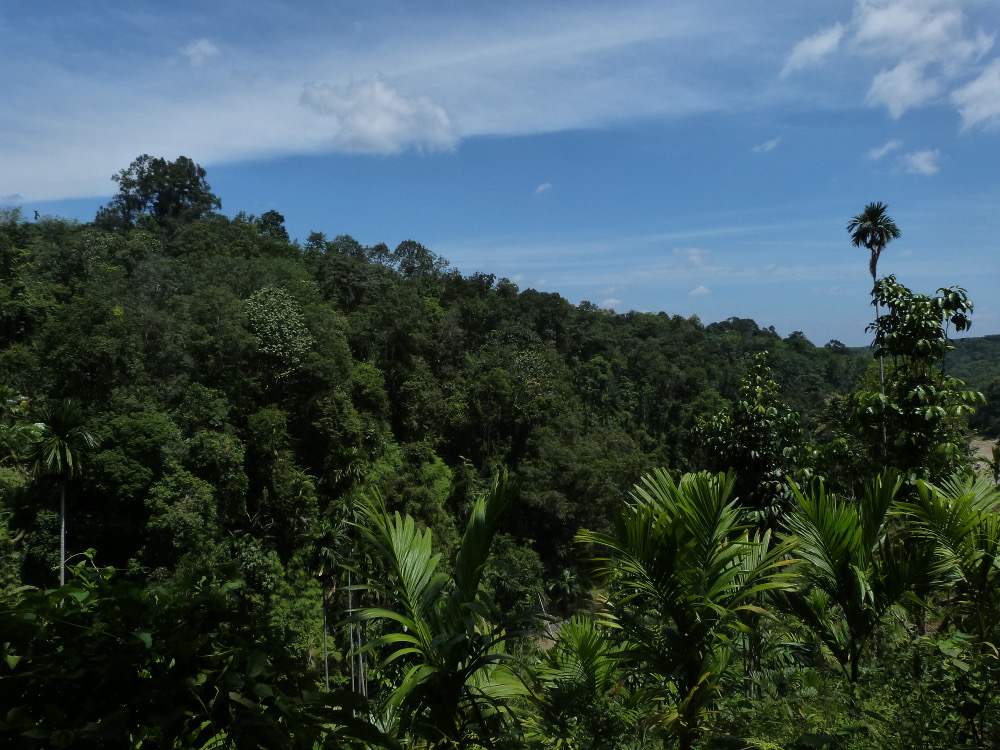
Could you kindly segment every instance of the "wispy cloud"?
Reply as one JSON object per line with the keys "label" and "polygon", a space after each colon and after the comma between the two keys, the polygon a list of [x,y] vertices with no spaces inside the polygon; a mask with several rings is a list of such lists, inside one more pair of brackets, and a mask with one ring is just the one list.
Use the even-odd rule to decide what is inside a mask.
{"label": "wispy cloud", "polygon": [[786,77],[791,73],[806,67],[829,55],[837,49],[844,34],[845,29],[842,23],[837,23],[832,26],[800,41],[792,49],[780,73],[780,77]]}
{"label": "wispy cloud", "polygon": [[216,45],[206,38],[201,38],[190,43],[181,49],[181,54],[185,56],[190,64],[195,67],[199,67],[203,65],[211,59],[220,55],[221,51]]}
{"label": "wispy cloud", "polygon": [[958,109],[963,121],[963,128],[983,127],[987,129],[1000,127],[1000,60],[994,60],[982,73],[979,77],[952,93],[952,100]]}
{"label": "wispy cloud", "polygon": [[784,136],[778,136],[778,137],[754,146],[751,150],[755,153],[766,153],[775,149],[782,141]]}
{"label": "wispy cloud", "polygon": [[395,154],[410,146],[431,150],[446,150],[454,147],[458,139],[456,130],[447,112],[427,96],[411,97],[403,96],[377,76],[342,87],[326,84],[305,84],[300,101],[305,107],[331,118],[331,136],[336,145],[346,151],[362,153]]}
{"label": "wispy cloud", "polygon": [[[675,118],[753,104],[750,67],[763,69],[764,63],[751,54],[766,25],[757,14],[736,4],[727,15],[726,29],[693,0],[667,4],[635,0],[612,6],[599,3],[552,3],[519,8],[464,6],[442,17],[432,3],[408,3],[392,12],[368,2],[318,9],[302,2],[251,4],[236,11],[222,3],[198,9],[201,28],[231,28],[225,40],[189,34],[190,19],[162,0],[127,13],[100,7],[66,11],[43,25],[27,8],[6,10],[0,32],[0,57],[5,67],[5,106],[0,113],[0,193],[18,192],[32,199],[98,195],[110,190],[108,176],[139,153],[188,154],[206,166],[240,159],[337,152],[388,154],[452,149],[463,137],[523,135],[612,126],[642,118]],[[88,35],[70,33],[79,24],[102,29],[102,45],[90,44]],[[188,71],[198,65],[203,75],[192,81]],[[74,41],[67,46],[54,42],[64,33]],[[39,97],[37,82],[45,80],[45,97]]]}
{"label": "wispy cloud", "polygon": [[[984,73],[981,62],[994,46],[995,35],[969,22],[963,0],[856,0],[852,16],[800,41],[792,47],[778,76],[783,80],[793,73],[835,55],[860,63],[872,71],[864,100],[873,107],[885,107],[891,117],[897,119],[916,108],[948,101],[948,94],[953,91],[952,101],[961,110],[966,127],[985,122],[998,109],[991,104],[996,85],[990,77],[991,65]],[[979,75],[985,76],[978,87],[968,82]]]}
{"label": "wispy cloud", "polygon": [[866,98],[869,103],[875,105],[884,104],[892,117],[897,119],[908,110],[931,101],[944,90],[942,81],[925,75],[926,64],[915,60],[905,60],[889,70],[883,70],[874,77]]}
{"label": "wispy cloud", "polygon": [[867,101],[874,106],[885,105],[893,118],[898,118],[908,110],[937,100],[954,81],[968,75],[972,64],[988,52],[995,38],[978,28],[974,33],[966,31],[966,19],[960,4],[946,0],[858,0],[852,48],[863,56],[887,58],[893,63],[875,75],[867,94]]}
{"label": "wispy cloud", "polygon": [[880,147],[873,148],[868,151],[866,155],[867,159],[875,161],[879,160],[902,146],[902,140],[894,139],[888,141]]}
{"label": "wispy cloud", "polygon": [[940,168],[939,164],[941,155],[939,150],[924,150],[908,153],[901,157],[900,162],[906,172],[925,175],[933,175],[939,172]]}
{"label": "wispy cloud", "polygon": [[688,295],[690,297],[696,297],[703,296],[707,295],[711,293],[709,288],[704,285],[699,285],[699,286],[691,290]]}
{"label": "wispy cloud", "polygon": [[548,182],[545,182],[538,185],[535,190],[535,196],[540,195],[551,190],[552,188],[552,184]]}
{"label": "wispy cloud", "polygon": [[613,309],[617,308],[621,306],[623,302],[621,299],[613,298],[604,299],[600,304],[601,307],[607,309]]}
{"label": "wispy cloud", "polygon": [[702,267],[706,265],[710,250],[696,247],[678,247],[673,250],[673,254],[683,257],[688,265],[694,267]]}

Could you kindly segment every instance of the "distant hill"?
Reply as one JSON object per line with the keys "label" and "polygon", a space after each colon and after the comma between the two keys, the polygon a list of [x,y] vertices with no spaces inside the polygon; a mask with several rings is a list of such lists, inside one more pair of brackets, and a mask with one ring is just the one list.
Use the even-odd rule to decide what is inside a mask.
{"label": "distant hill", "polygon": [[987,399],[987,406],[981,407],[970,422],[974,428],[984,435],[995,438],[1000,437],[1000,335],[989,335],[981,337],[970,337],[954,341],[955,350],[947,355],[946,368],[949,373],[961,378],[971,387],[984,393]]}

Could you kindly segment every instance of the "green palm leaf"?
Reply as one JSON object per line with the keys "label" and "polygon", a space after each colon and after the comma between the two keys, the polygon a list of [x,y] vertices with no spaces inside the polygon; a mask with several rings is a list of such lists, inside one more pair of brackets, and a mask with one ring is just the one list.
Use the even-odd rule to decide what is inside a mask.
{"label": "green palm leaf", "polygon": [[790,538],[768,550],[770,536],[749,538],[747,529],[740,521],[740,510],[732,494],[736,479],[730,474],[710,475],[706,473],[686,475],[676,485],[665,471],[657,470],[642,479],[627,504],[616,512],[612,534],[601,534],[583,530],[577,534],[577,541],[594,546],[599,552],[593,560],[594,572],[608,589],[608,618],[624,631],[633,646],[629,656],[644,663],[661,681],[661,698],[672,706],[659,713],[662,722],[677,729],[683,745],[694,740],[700,717],[712,700],[730,658],[732,635],[748,628],[749,619],[766,613],[758,602],[761,592],[788,588],[791,583],[787,557],[795,542]]}

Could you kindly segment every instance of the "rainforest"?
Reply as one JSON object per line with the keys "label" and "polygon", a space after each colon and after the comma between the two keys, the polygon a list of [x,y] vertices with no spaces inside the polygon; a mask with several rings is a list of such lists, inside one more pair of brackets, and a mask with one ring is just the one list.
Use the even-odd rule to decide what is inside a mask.
{"label": "rainforest", "polygon": [[738,317],[710,323],[660,312],[621,314],[477,272],[466,276],[418,241],[364,246],[349,236],[290,238],[279,211],[227,217],[197,163],[142,156],[114,177],[118,193],[89,223],[0,211],[0,739],[9,748],[911,748],[1000,747],[1000,452],[988,441],[1000,432],[998,337],[952,340],[974,322],[973,304],[955,278],[919,292],[877,272],[878,254],[893,237],[885,205],[871,204],[850,222],[843,243],[872,251],[872,348],[822,344]]}

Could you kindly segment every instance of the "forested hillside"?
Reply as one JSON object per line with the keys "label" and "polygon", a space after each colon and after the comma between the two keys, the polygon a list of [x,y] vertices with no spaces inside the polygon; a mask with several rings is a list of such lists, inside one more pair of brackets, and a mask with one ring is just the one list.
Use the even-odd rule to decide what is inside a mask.
{"label": "forested hillside", "polygon": [[[6,666],[0,689],[12,710],[0,724],[6,740],[24,747],[100,746],[201,747],[230,740],[241,747],[332,746],[354,742],[444,747],[535,746],[561,738],[566,747],[682,746],[765,747],[768,732],[832,743],[873,741],[854,692],[873,674],[879,680],[866,699],[886,702],[893,678],[878,659],[897,653],[930,691],[946,681],[955,701],[970,700],[955,676],[972,662],[976,690],[994,691],[994,665],[980,658],[996,627],[996,590],[990,587],[973,615],[952,598],[943,620],[907,603],[961,586],[932,549],[934,484],[969,469],[965,419],[981,398],[940,373],[960,373],[989,396],[997,389],[993,370],[971,367],[966,343],[948,355],[940,318],[914,342],[887,324],[873,332],[886,361],[882,387],[873,357],[736,318],[709,324],[664,313],[616,313],[478,273],[464,275],[417,241],[365,247],[347,235],[291,241],[278,211],[227,218],[198,165],[143,157],[115,177],[120,192],[90,223],[0,213],[0,454],[0,573],[5,590]],[[788,560],[822,561],[816,509],[852,514],[856,497],[863,500],[861,550],[846,549],[827,572],[856,571],[857,599]],[[929,552],[902,563],[895,500],[932,520],[915,533]],[[879,290],[884,322],[924,303],[890,277]],[[644,561],[626,546],[648,523],[678,559]],[[963,737],[996,731],[993,705],[985,702],[952,728]],[[699,498],[711,498],[713,530],[689,543]],[[160,674],[157,691],[176,690],[170,716],[158,708],[142,675]],[[186,641],[203,661],[181,675],[176,649]],[[57,591],[62,521],[70,583]],[[762,608],[789,613],[783,623],[755,630]],[[944,313],[960,318],[972,310],[945,294]],[[913,585],[891,578],[889,563],[908,567]],[[818,718],[778,727],[809,705]],[[988,485],[977,485],[977,514],[987,513]],[[929,640],[928,617],[954,642]],[[704,601],[697,574],[721,586]],[[627,668],[637,662],[659,678],[651,684]],[[376,707],[367,715],[353,695],[364,692]],[[119,665],[106,663],[106,648],[126,654]],[[81,703],[77,681],[98,684]],[[823,618],[826,610],[843,612],[844,626]],[[379,660],[413,640],[391,665]],[[47,669],[55,686],[50,696],[39,678]],[[433,669],[407,671],[423,658]],[[716,697],[725,710],[708,719]]]}
{"label": "forested hillside", "polygon": [[987,402],[970,421],[973,427],[979,432],[992,438],[1000,438],[1000,335],[990,335],[981,337],[961,339],[955,342],[955,351],[948,356],[948,368],[986,396]]}

